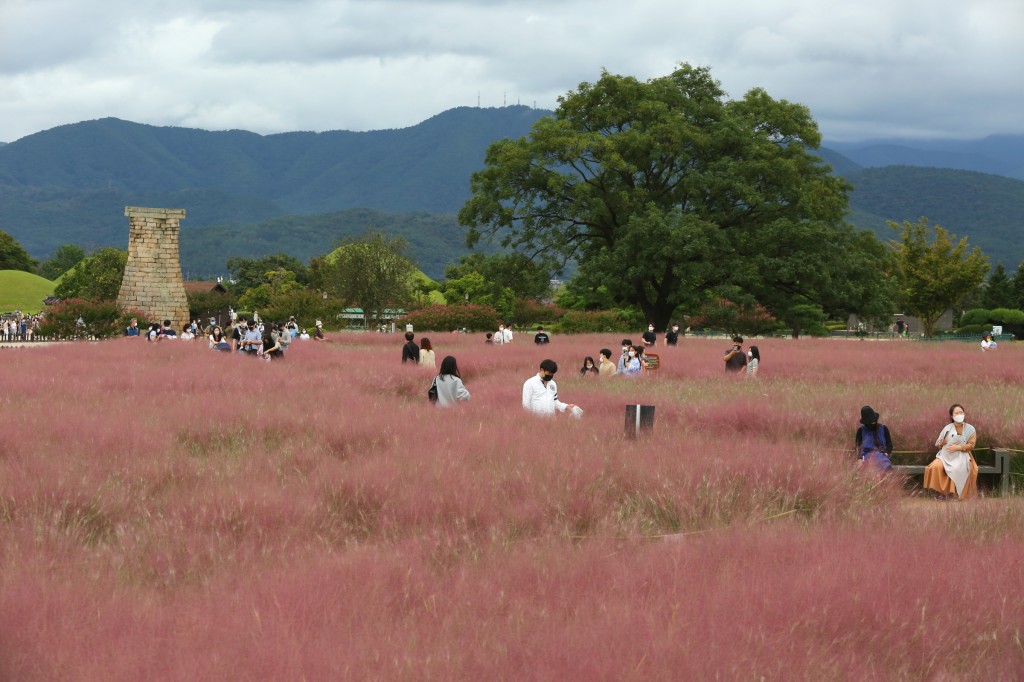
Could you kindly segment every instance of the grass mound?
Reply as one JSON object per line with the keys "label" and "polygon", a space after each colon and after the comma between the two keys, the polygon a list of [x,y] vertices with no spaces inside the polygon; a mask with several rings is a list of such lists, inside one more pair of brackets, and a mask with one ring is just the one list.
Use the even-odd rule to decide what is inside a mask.
{"label": "grass mound", "polygon": [[1,270],[0,275],[0,312],[7,312],[15,310],[20,310],[26,313],[36,313],[42,310],[44,299],[53,294],[55,283],[32,273],[14,270]]}

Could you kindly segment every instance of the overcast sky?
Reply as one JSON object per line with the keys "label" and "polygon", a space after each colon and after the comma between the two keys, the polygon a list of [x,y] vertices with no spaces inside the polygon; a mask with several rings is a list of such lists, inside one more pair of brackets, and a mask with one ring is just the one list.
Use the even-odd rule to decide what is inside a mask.
{"label": "overcast sky", "polygon": [[218,130],[235,128],[267,133],[300,130],[368,130],[407,127],[455,106],[518,104],[554,109],[558,95],[600,76],[601,70],[646,79],[670,73],[679,62],[708,66],[733,99],[759,85],[774,97],[808,104],[828,141],[894,137],[980,137],[994,133],[1024,133],[1024,0],[628,0],[189,0],[0,0],[0,141],[8,141],[58,125],[111,116],[142,123]]}

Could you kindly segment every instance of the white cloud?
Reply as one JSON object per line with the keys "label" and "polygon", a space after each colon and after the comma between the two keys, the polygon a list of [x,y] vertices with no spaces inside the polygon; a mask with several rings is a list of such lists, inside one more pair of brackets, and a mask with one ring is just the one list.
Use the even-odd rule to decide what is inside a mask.
{"label": "white cloud", "polygon": [[972,137],[998,132],[1023,132],[1024,50],[1018,37],[1024,30],[1024,4],[1018,0],[862,0],[856,3],[785,0],[771,2],[702,0],[676,3],[638,0],[628,6],[608,1],[335,0],[0,0],[0,140],[11,140],[44,128],[91,118],[115,116],[145,123],[262,131],[403,128],[454,106],[519,102],[551,109],[559,95],[599,76],[601,69],[645,79],[669,73],[680,60],[710,67],[733,98],[753,87],[762,86],[773,96],[808,104],[829,140],[902,135]]}

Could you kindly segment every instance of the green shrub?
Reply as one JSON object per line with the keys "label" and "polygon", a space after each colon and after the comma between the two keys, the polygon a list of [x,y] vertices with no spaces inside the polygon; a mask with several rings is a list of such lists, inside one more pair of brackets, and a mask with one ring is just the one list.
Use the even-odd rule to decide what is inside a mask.
{"label": "green shrub", "polygon": [[961,317],[959,323],[961,328],[969,326],[980,325],[987,323],[991,321],[991,311],[987,309],[977,308],[966,311]]}
{"label": "green shrub", "polygon": [[54,336],[62,338],[76,338],[93,337],[103,339],[121,336],[132,317],[138,318],[140,333],[144,333],[146,328],[151,322],[142,312],[133,310],[123,310],[115,301],[89,301],[73,298],[64,300],[48,308],[40,328],[40,334],[44,336]]}
{"label": "green shrub", "polygon": [[396,321],[396,326],[403,329],[406,324],[412,324],[416,330],[429,331],[447,331],[464,328],[470,331],[483,331],[496,329],[501,317],[497,310],[488,306],[473,304],[457,304],[455,305],[433,305],[413,311]]}
{"label": "green shrub", "polygon": [[544,304],[533,300],[517,299],[514,304],[512,320],[517,326],[526,327],[538,324],[552,324],[561,318],[565,313],[564,308],[551,304]]}
{"label": "green shrub", "polygon": [[261,318],[269,321],[284,322],[288,320],[290,316],[295,316],[299,325],[309,328],[313,327],[317,319],[323,321],[325,325],[333,327],[340,323],[335,318],[345,306],[336,298],[323,299],[323,295],[310,290],[302,289],[279,294],[273,298],[267,307],[259,310]]}
{"label": "green shrub", "polygon": [[992,324],[974,324],[958,327],[955,331],[956,334],[982,334],[986,332],[990,332],[992,328]]}
{"label": "green shrub", "polygon": [[583,311],[569,310],[563,315],[555,330],[561,333],[602,333],[616,331],[628,331],[636,328],[636,323],[625,319],[619,311]]}
{"label": "green shrub", "polygon": [[[691,325],[707,330],[714,330],[752,335],[764,334],[777,330],[780,325],[767,309],[758,304],[737,304],[727,299],[719,298],[708,302],[702,307],[699,314],[691,318]],[[815,327],[802,330],[803,333],[826,333],[819,321]]]}

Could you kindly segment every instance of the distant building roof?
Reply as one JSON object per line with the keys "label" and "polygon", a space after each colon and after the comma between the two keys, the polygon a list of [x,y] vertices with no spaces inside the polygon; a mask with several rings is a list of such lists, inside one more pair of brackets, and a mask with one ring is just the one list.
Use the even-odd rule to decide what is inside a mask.
{"label": "distant building roof", "polygon": [[185,281],[184,286],[187,293],[203,293],[208,292],[223,293],[227,293],[226,289],[219,281]]}

